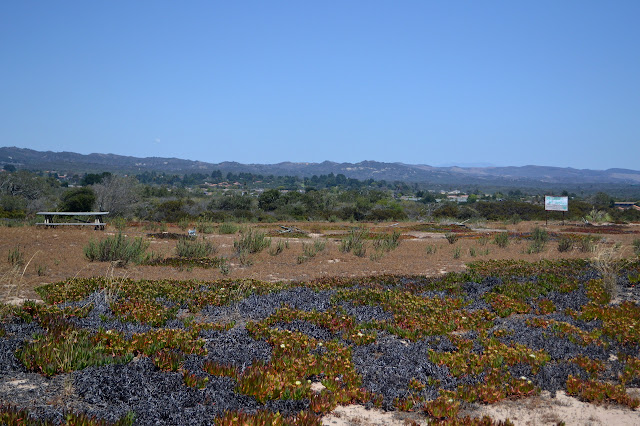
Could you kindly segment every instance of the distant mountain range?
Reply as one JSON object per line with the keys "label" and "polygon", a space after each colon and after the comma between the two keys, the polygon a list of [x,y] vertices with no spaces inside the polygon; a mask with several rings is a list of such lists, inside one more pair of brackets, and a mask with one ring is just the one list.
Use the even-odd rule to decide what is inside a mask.
{"label": "distant mountain range", "polygon": [[13,147],[0,147],[0,167],[9,164],[26,169],[55,171],[60,174],[69,173],[93,173],[106,171],[124,174],[137,174],[147,171],[153,171],[177,174],[200,172],[209,174],[214,170],[237,173],[244,172],[266,175],[312,176],[332,173],[363,180],[370,179],[392,181],[415,182],[434,184],[465,184],[515,186],[527,186],[558,184],[563,185],[606,184],[640,185],[640,171],[625,169],[596,170],[538,166],[506,167],[440,167],[371,161],[364,161],[357,163],[340,163],[325,161],[321,163],[305,163],[285,162],[274,164],[244,164],[233,162],[211,163],[173,158],[149,157],[141,158],[111,154],[92,154],[86,155],[70,152],[37,151],[29,149]]}

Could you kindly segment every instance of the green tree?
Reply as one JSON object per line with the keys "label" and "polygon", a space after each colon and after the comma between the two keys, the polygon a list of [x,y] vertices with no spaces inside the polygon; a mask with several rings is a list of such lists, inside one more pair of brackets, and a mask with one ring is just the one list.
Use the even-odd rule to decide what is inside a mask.
{"label": "green tree", "polygon": [[90,173],[89,173],[84,176],[81,181],[81,185],[85,186],[97,184],[103,182],[104,179],[111,176],[111,172],[104,172],[100,174]]}
{"label": "green tree", "polygon": [[71,212],[83,212],[92,211],[96,198],[94,191],[90,188],[86,187],[76,188],[68,190],[62,195],[59,207],[60,211]]}
{"label": "green tree", "polygon": [[614,206],[614,200],[607,193],[603,192],[598,192],[590,198],[590,200],[594,207],[598,209],[605,209]]}
{"label": "green tree", "polygon": [[277,202],[280,198],[280,192],[276,189],[270,189],[263,192],[258,198],[258,207],[265,211],[271,211],[275,210],[278,206]]}

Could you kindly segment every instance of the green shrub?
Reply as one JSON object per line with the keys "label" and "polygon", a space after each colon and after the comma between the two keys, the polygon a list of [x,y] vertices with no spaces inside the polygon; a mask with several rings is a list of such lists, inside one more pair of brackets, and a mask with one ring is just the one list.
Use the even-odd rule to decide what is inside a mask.
{"label": "green shrub", "polygon": [[538,227],[533,229],[531,236],[532,241],[525,251],[528,254],[540,253],[544,250],[546,243],[549,239],[549,235],[547,231]]}
{"label": "green shrub", "polygon": [[117,217],[111,220],[111,224],[119,231],[124,231],[127,225],[127,221],[123,218],[121,217]]}
{"label": "green shrub", "polygon": [[585,218],[588,222],[597,223],[607,222],[611,222],[612,220],[611,216],[605,211],[601,211],[596,209],[592,209],[589,213],[589,214],[585,216]]}
{"label": "green shrub", "polygon": [[24,255],[22,251],[21,251],[19,247],[14,247],[16,248],[11,249],[8,254],[8,259],[9,263],[13,266],[22,266],[24,263]]}
{"label": "green shrub", "polygon": [[204,258],[216,252],[216,248],[211,242],[204,239],[204,237],[201,239],[183,238],[179,239],[176,245],[176,253],[178,257],[195,259]]}
{"label": "green shrub", "polygon": [[461,254],[461,250],[460,247],[455,247],[453,253],[453,258],[455,259],[459,259]]}
{"label": "green shrub", "polygon": [[44,335],[38,335],[34,341],[28,343],[17,351],[16,356],[27,369],[39,372],[49,377],[59,374],[83,369],[89,366],[100,366],[108,364],[128,362],[134,357],[128,353],[122,356],[112,356],[103,346],[95,344],[91,339],[90,333],[85,330],[70,330],[63,334],[51,333]]}
{"label": "green shrub", "polygon": [[275,256],[283,252],[285,248],[288,248],[288,241],[278,240],[276,245],[275,247],[271,247],[268,252],[271,256]]}
{"label": "green shrub", "polygon": [[635,238],[632,244],[633,245],[634,253],[638,256],[640,256],[640,239]]}
{"label": "green shrub", "polygon": [[542,240],[535,240],[530,243],[530,244],[525,251],[528,254],[540,253],[544,250],[545,244],[546,243]]}
{"label": "green shrub", "polygon": [[454,244],[459,238],[459,236],[457,234],[450,232],[446,233],[445,232],[445,237],[449,243],[450,244]]}
{"label": "green shrub", "polygon": [[188,227],[189,229],[190,223],[190,222],[188,218],[184,217],[180,219],[177,224],[179,228],[183,231],[187,230]]}
{"label": "green shrub", "polygon": [[589,236],[585,236],[580,239],[579,244],[579,250],[584,253],[592,253],[595,251],[596,247],[595,240],[596,242],[597,237]]}
{"label": "green shrub", "polygon": [[38,264],[36,266],[36,271],[38,276],[42,276],[46,275],[47,269],[46,265]]}
{"label": "green shrub", "polygon": [[507,247],[509,243],[509,236],[507,232],[499,232],[494,238],[494,243],[500,247],[503,248]]}
{"label": "green shrub", "polygon": [[258,253],[271,245],[271,239],[266,237],[265,233],[253,230],[249,228],[248,230],[242,230],[240,234],[240,239],[234,241],[234,247],[237,253],[239,254],[244,252],[249,254]]}
{"label": "green shrub", "polygon": [[159,223],[155,222],[146,222],[145,224],[144,222],[143,229],[146,231],[152,231],[154,232],[159,230]]}
{"label": "green shrub", "polygon": [[352,252],[358,256],[363,257],[366,253],[365,240],[368,235],[368,230],[361,228],[353,228],[350,232],[346,238],[342,240],[339,246],[340,251],[344,253]]}
{"label": "green shrub", "polygon": [[150,243],[139,237],[133,239],[129,238],[120,232],[114,236],[108,237],[98,242],[91,240],[84,249],[85,256],[91,261],[117,261],[119,265],[123,266],[130,262],[138,263],[143,260],[144,254]]}
{"label": "green shrub", "polygon": [[515,213],[512,216],[511,215],[507,221],[507,223],[511,224],[515,224],[514,225],[519,223],[523,220],[522,219],[519,214]]}
{"label": "green shrub", "polygon": [[353,250],[353,254],[359,257],[365,257],[366,255],[367,247],[366,249],[366,244],[362,243],[353,247],[352,252]]}
{"label": "green shrub", "polygon": [[68,212],[86,212],[91,211],[96,200],[96,195],[92,188],[88,187],[81,187],[79,188],[75,188],[69,189],[62,195],[59,207],[59,211]]}
{"label": "green shrub", "polygon": [[222,257],[219,257],[220,261],[218,265],[218,268],[221,274],[225,276],[229,275],[230,271],[230,267],[226,259]]}
{"label": "green shrub", "polygon": [[199,233],[206,234],[210,234],[214,233],[215,229],[215,228],[214,224],[208,221],[199,219],[201,220],[196,221],[195,228]]}
{"label": "green shrub", "polygon": [[435,254],[437,251],[437,247],[434,245],[427,245],[426,249],[426,253],[429,254]]}
{"label": "green shrub", "polygon": [[382,237],[383,245],[384,249],[387,251],[391,251],[396,249],[399,245],[401,240],[400,241],[401,234],[399,231],[395,231],[391,234],[386,234]]}
{"label": "green shrub", "polygon": [[225,223],[220,224],[218,228],[218,233],[221,234],[235,234],[238,230],[238,226],[232,223],[225,222]]}
{"label": "green shrub", "polygon": [[302,247],[303,249],[303,254],[308,257],[315,257],[316,254],[325,250],[326,244],[326,242],[321,240],[317,240],[311,245],[312,244],[303,243]]}
{"label": "green shrub", "polygon": [[558,251],[561,252],[568,252],[572,250],[573,248],[573,243],[571,239],[566,237],[562,237],[558,242]]}
{"label": "green shrub", "polygon": [[401,233],[399,231],[395,231],[391,234],[384,234],[380,237],[373,240],[373,245],[375,253],[370,256],[371,260],[377,260],[383,257],[385,253],[389,252],[395,249],[399,246]]}
{"label": "green shrub", "polygon": [[549,239],[549,235],[547,231],[538,227],[537,227],[533,229],[531,237],[534,242],[542,243],[546,243]]}

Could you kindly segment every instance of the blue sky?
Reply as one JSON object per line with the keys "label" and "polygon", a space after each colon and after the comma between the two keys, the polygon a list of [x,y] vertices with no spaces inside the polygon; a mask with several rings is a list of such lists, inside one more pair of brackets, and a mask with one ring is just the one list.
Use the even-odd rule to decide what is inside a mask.
{"label": "blue sky", "polygon": [[616,167],[640,169],[640,1],[319,1],[21,1],[0,2],[0,145],[43,150],[172,157],[213,162],[234,161],[249,163],[349,161],[371,160],[435,165],[446,164],[544,165],[599,169]]}

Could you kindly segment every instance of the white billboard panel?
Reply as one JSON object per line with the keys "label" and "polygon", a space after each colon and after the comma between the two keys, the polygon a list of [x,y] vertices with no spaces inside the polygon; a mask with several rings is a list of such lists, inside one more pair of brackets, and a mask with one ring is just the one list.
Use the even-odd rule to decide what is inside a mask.
{"label": "white billboard panel", "polygon": [[545,196],[545,210],[550,211],[564,211],[562,212],[568,211],[568,197],[566,196],[554,197],[556,196]]}

